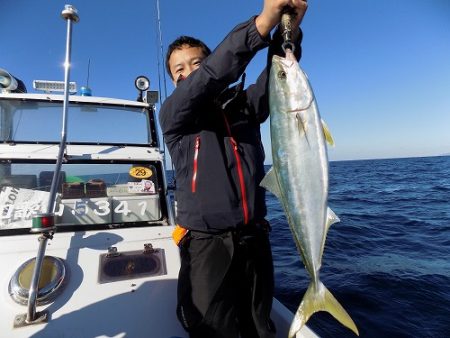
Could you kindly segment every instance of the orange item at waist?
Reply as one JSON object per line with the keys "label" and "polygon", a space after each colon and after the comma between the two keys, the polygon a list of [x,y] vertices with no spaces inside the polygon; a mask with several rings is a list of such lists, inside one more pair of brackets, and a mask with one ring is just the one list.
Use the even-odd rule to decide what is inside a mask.
{"label": "orange item at waist", "polygon": [[172,237],[176,245],[178,246],[181,241],[187,233],[189,230],[177,224],[173,232],[172,233]]}

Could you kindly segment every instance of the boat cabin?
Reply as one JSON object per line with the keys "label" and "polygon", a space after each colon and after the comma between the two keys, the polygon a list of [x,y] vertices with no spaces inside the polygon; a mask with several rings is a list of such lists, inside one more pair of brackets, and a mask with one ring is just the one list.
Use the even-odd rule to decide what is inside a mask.
{"label": "boat cabin", "polygon": [[[55,164],[59,155],[64,95],[52,93],[22,93],[3,91],[0,95],[0,235],[0,331],[10,337],[31,337],[66,336],[68,330],[76,330],[78,337],[121,336],[139,337],[145,332],[152,337],[186,337],[185,333],[175,316],[177,275],[180,265],[178,247],[172,242],[173,219],[171,201],[168,194],[164,155],[160,148],[155,117],[155,92],[142,92],[142,101],[137,101],[78,95],[68,95],[67,134],[60,170],[55,176]],[[34,306],[29,306],[34,267],[42,252],[42,265]],[[47,213],[53,183],[56,192],[52,217],[36,217]],[[38,236],[47,224],[53,229],[45,240]]]}

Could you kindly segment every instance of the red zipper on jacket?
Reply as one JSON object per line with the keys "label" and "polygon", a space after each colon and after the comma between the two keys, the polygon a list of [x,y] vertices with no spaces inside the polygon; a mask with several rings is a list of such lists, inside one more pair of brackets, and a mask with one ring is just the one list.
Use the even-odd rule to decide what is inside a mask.
{"label": "red zipper on jacket", "polygon": [[248,202],[247,200],[245,184],[244,180],[244,176],[242,168],[241,160],[238,149],[238,144],[233,137],[231,133],[231,129],[224,113],[223,115],[224,119],[230,141],[236,161],[237,165],[237,169],[239,180],[242,199],[242,206],[244,217],[244,224],[247,224],[249,220]]}
{"label": "red zipper on jacket", "polygon": [[192,180],[191,185],[191,189],[194,194],[196,191],[196,186],[198,167],[198,157],[200,145],[200,136],[197,136],[195,140],[194,153],[193,172]]}

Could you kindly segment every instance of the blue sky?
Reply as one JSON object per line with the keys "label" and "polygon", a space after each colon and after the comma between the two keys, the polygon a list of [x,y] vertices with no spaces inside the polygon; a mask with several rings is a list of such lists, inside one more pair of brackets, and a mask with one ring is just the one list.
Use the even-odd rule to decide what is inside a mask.
{"label": "blue sky", "polygon": [[[348,0],[344,2],[332,0],[310,0],[307,14],[302,24],[304,32],[302,67],[308,75],[314,89],[322,117],[326,120],[336,141],[336,147],[329,150],[330,160],[422,156],[432,156],[450,152],[450,0]],[[134,78],[141,74],[150,77],[152,89],[158,89],[158,76],[163,83],[162,69],[158,70],[157,56],[159,51],[156,14],[156,0],[137,1],[41,0],[0,0],[0,66],[23,80],[32,93],[32,79],[63,80],[66,26],[60,15],[65,3],[71,3],[79,10],[80,20],[73,30],[72,79],[80,86],[86,83],[88,59],[91,63],[89,84],[94,95],[135,99]],[[180,34],[199,37],[213,49],[235,25],[258,13],[262,7],[263,0],[192,1],[178,0],[160,0],[163,49]],[[265,62],[265,51],[261,51],[247,69],[247,82],[254,81]],[[270,163],[269,122],[263,124],[263,138]],[[167,77],[167,95],[174,89]]]}

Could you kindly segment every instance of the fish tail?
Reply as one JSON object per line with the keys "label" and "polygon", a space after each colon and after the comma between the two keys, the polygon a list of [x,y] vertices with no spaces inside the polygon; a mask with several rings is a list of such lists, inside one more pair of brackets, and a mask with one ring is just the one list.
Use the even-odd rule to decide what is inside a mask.
{"label": "fish tail", "polygon": [[289,338],[295,337],[296,334],[315,312],[324,311],[329,313],[342,324],[351,330],[357,335],[359,336],[358,330],[354,322],[346,311],[326,287],[319,281],[317,286],[312,282],[311,282],[296,313],[290,328],[289,334]]}

